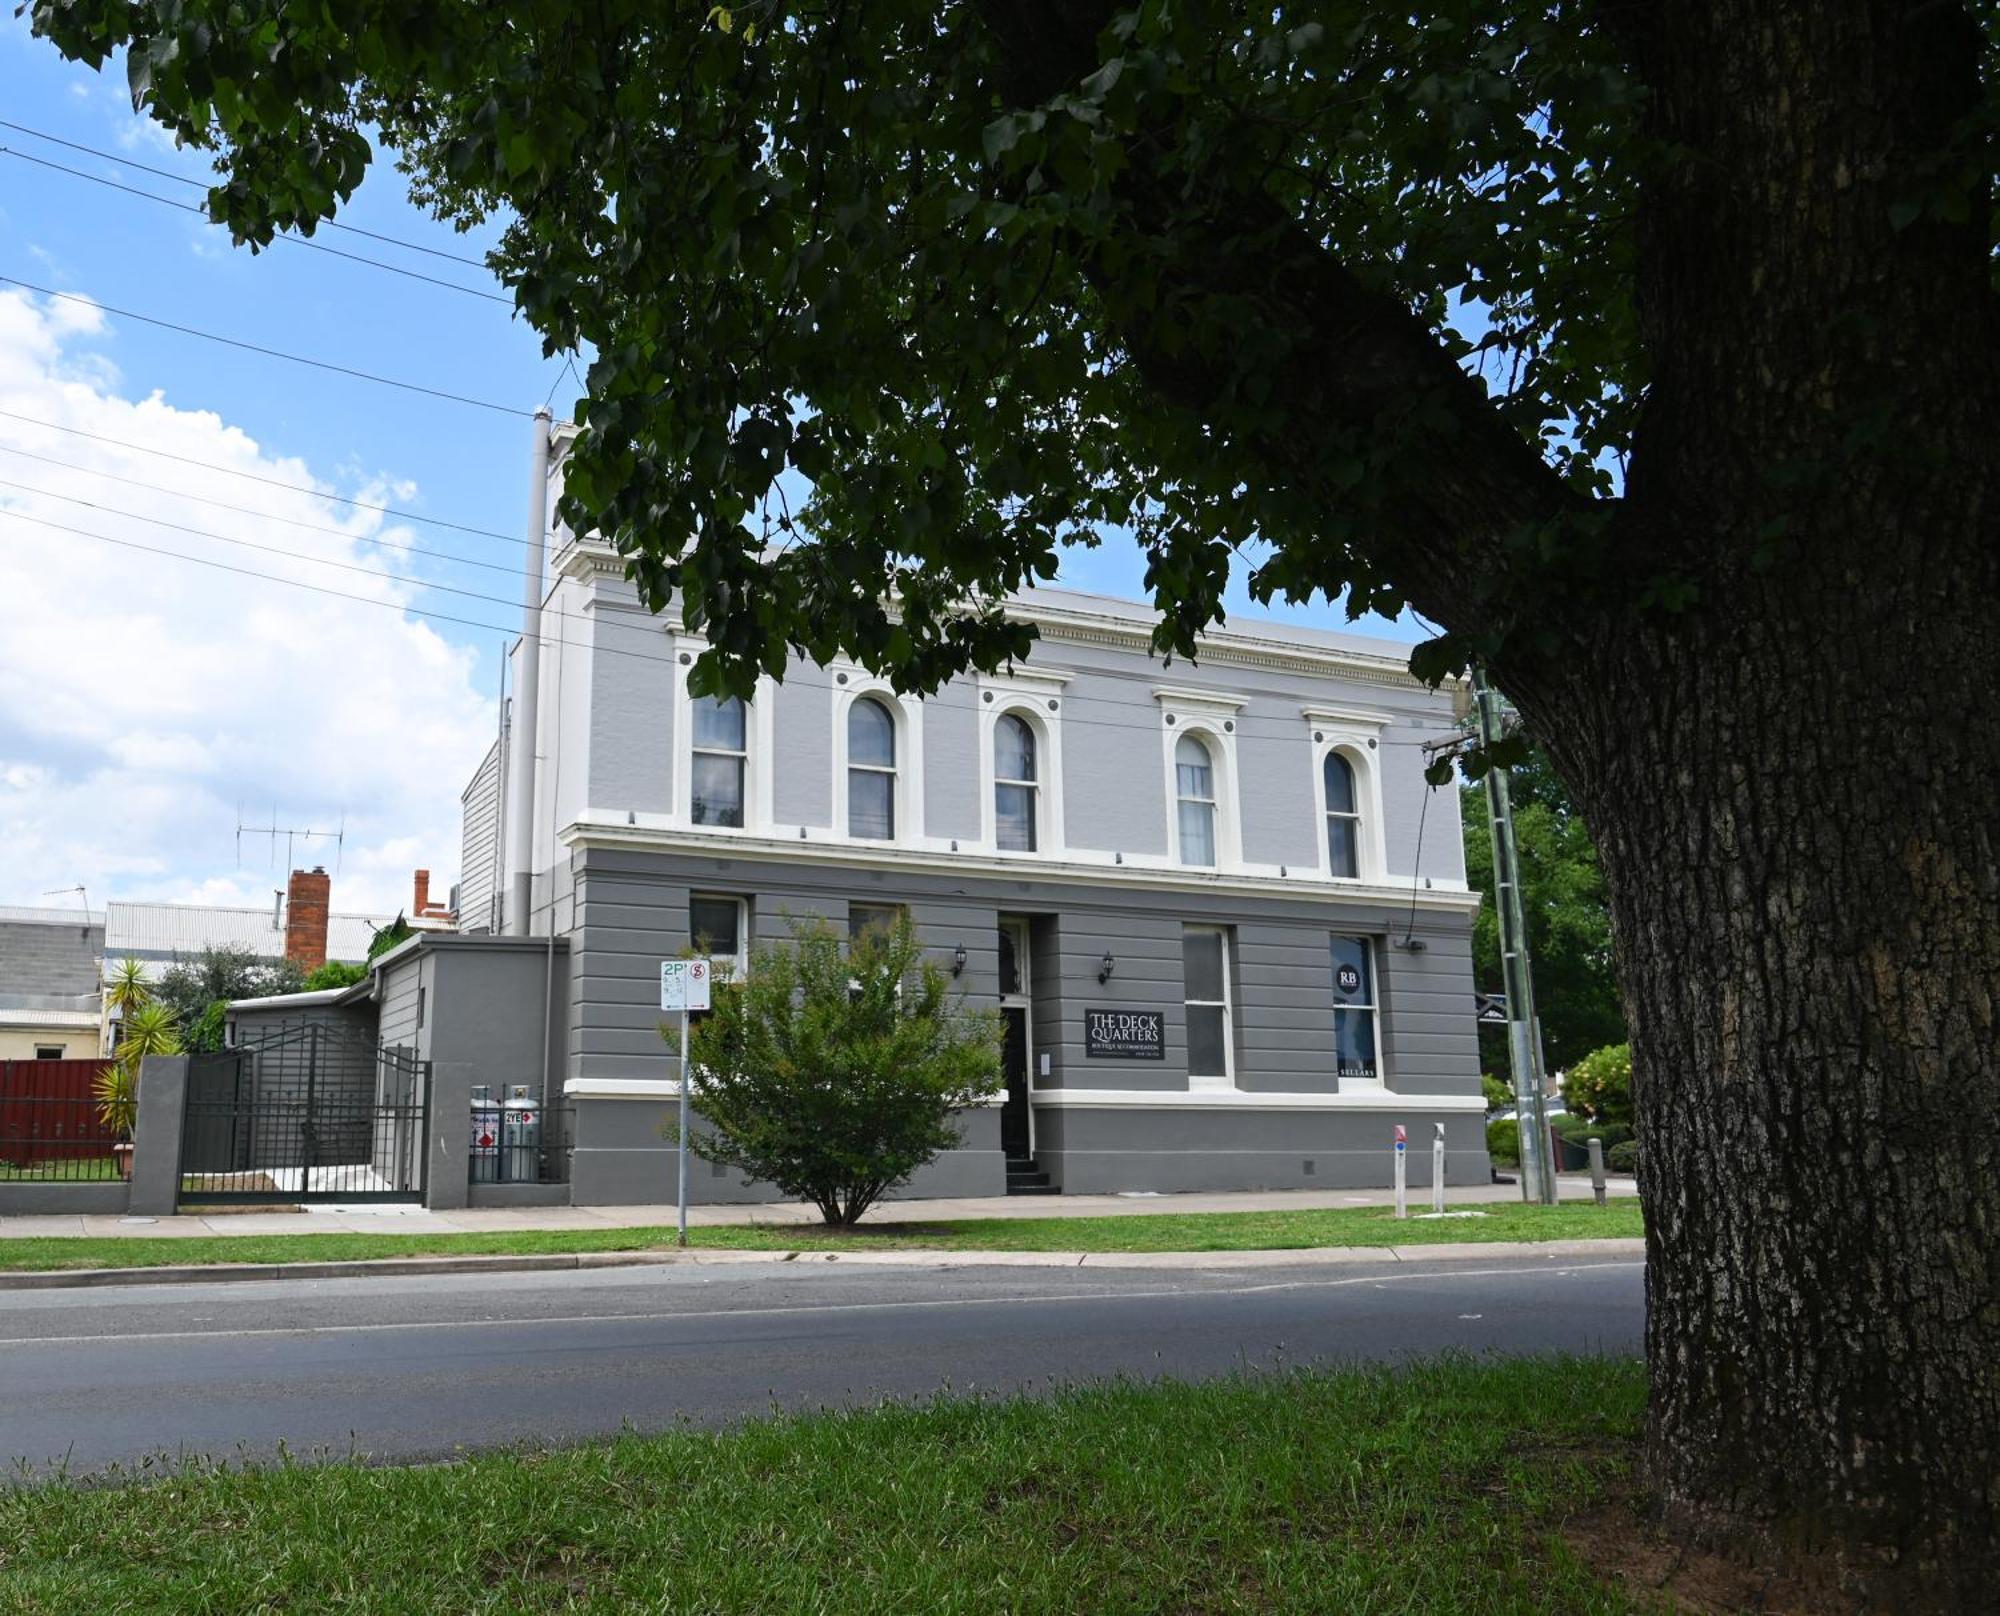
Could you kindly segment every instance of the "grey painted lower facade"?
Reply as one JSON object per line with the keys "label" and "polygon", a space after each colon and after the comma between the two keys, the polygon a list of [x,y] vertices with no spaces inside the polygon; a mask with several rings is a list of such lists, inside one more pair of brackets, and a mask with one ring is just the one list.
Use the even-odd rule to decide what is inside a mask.
{"label": "grey painted lower facade", "polygon": [[[1428,1185],[1434,1127],[1444,1126],[1449,1183],[1488,1179],[1473,1011],[1470,904],[1423,904],[1413,911],[1326,897],[1074,879],[947,875],[729,852],[717,855],[584,846],[573,850],[564,883],[574,895],[564,1070],[578,1112],[572,1196],[594,1204],[672,1200],[673,1156],[662,1135],[679,1072],[659,1033],[658,964],[690,948],[689,904],[696,897],[740,902],[747,949],[786,937],[792,917],[818,916],[843,929],[854,906],[905,908],[932,956],[948,967],[965,951],[958,982],[968,1002],[1014,1012],[1027,1049],[1027,1153],[1067,1193],[1377,1187],[1390,1181],[1395,1127],[1407,1130],[1411,1185]],[[1190,982],[1184,951],[1191,928],[1221,934],[1226,965],[1226,1072],[1190,1071]],[[968,1116],[964,1144],[918,1176],[903,1195],[988,1196],[1005,1192],[1004,1106]],[[1372,1077],[1339,1076],[1332,938],[1358,939],[1370,967],[1364,997],[1377,1057]],[[1091,1047],[1090,1011],[1131,1012],[1161,1033],[1159,1059],[1119,1059]],[[774,1192],[702,1163],[691,1176],[691,1199],[712,1202],[769,1199]],[[1002,930],[1007,927],[1021,977],[1002,995]]]}

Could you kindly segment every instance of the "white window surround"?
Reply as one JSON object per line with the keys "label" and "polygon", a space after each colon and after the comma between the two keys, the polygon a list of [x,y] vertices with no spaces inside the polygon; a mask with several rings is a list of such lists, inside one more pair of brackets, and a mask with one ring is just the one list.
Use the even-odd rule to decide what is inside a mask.
{"label": "white window surround", "polygon": [[1215,812],[1215,863],[1188,867],[1226,872],[1242,871],[1242,861],[1235,716],[1245,699],[1218,692],[1197,692],[1156,687],[1153,694],[1160,706],[1168,865],[1184,866],[1180,842],[1178,805],[1179,801],[1176,749],[1183,738],[1192,734],[1206,746],[1211,759]]}
{"label": "white window surround", "polygon": [[[692,931],[692,909],[694,904],[701,901],[733,905],[736,912],[737,947],[733,954],[713,954],[709,956],[712,965],[726,965],[731,973],[730,979],[740,979],[746,974],[750,947],[750,916],[748,899],[737,894],[696,889],[690,892],[690,927]],[[691,936],[691,942],[700,941]]]}
{"label": "white window surround", "polygon": [[[980,676],[977,682],[981,818],[980,851],[1000,858],[1032,860],[1063,857],[1067,846],[1064,834],[1062,734],[1063,688],[1071,676],[1066,672],[1021,669],[1010,673]],[[1024,721],[1036,739],[1037,846],[1033,852],[997,849],[995,796],[994,733],[1000,716],[1011,713]]]}
{"label": "white window surround", "polygon": [[[1381,732],[1391,720],[1386,714],[1309,707],[1303,711],[1311,744],[1309,758],[1314,807],[1318,873],[1323,880],[1379,885],[1387,882],[1380,744]],[[1326,826],[1325,756],[1338,751],[1353,771],[1356,807],[1360,817],[1356,877],[1335,877],[1331,871]]]}
{"label": "white window surround", "polygon": [[686,653],[692,662],[706,649],[706,641],[683,633],[671,637],[675,650],[673,728],[673,802],[669,828],[697,830],[701,835],[722,838],[769,835],[772,829],[775,765],[775,681],[760,675],[753,696],[746,703],[745,821],[742,827],[695,826],[692,817],[692,773],[693,699],[688,690],[689,667],[680,664],[679,654]]}
{"label": "white window surround", "polygon": [[[877,847],[924,845],[924,797],[923,709],[920,697],[898,694],[887,681],[851,664],[836,663],[828,668],[833,695],[832,768],[833,840]],[[848,722],[851,706],[865,696],[880,701],[895,721],[894,837],[890,839],[852,837],[849,828]]]}
{"label": "white window surround", "polygon": [[1221,998],[1217,1000],[1201,1000],[1190,997],[1184,980],[1183,1012],[1198,1006],[1221,1009],[1221,1037],[1224,1071],[1219,1074],[1211,1073],[1195,1074],[1192,1069],[1194,1039],[1191,1027],[1185,1033],[1185,1045],[1189,1052],[1188,1088],[1192,1091],[1227,1091],[1236,1088],[1235,1055],[1235,1008],[1231,986],[1234,949],[1232,929],[1228,926],[1189,923],[1183,926],[1184,946],[1186,933],[1198,933],[1215,936],[1219,940],[1220,956]]}

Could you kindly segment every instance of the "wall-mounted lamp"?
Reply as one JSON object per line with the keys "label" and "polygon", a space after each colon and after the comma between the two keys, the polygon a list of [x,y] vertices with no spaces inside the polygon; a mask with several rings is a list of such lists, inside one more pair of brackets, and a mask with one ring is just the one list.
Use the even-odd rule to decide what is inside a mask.
{"label": "wall-mounted lamp", "polygon": [[1412,935],[1408,935],[1398,943],[1398,946],[1413,954],[1421,953],[1427,951],[1427,942],[1423,939]]}
{"label": "wall-mounted lamp", "polygon": [[954,977],[960,976],[966,967],[968,958],[965,946],[961,943],[955,947],[952,959],[952,973]]}
{"label": "wall-mounted lamp", "polygon": [[1115,960],[1112,954],[1107,950],[1100,962],[1097,977],[1100,985],[1106,983],[1113,974],[1115,967]]}

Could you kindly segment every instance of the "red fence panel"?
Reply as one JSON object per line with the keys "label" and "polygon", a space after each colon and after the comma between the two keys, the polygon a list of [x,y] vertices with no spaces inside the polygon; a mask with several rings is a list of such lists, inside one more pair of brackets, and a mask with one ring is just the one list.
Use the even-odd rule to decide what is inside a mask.
{"label": "red fence panel", "polygon": [[[117,1136],[98,1117],[92,1089],[105,1059],[0,1061],[0,1174],[33,1169],[31,1176],[97,1176],[109,1168]],[[105,1167],[94,1172],[89,1165],[100,1163]]]}

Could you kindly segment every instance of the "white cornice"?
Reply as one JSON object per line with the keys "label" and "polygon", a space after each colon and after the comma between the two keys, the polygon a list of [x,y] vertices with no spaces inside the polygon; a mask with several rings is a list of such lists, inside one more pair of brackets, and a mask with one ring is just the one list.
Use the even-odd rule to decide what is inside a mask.
{"label": "white cornice", "polygon": [[660,852],[712,858],[739,858],[880,870],[907,870],[976,879],[1037,880],[1084,885],[1338,903],[1463,912],[1476,911],[1483,899],[1469,890],[1413,888],[1408,884],[1331,881],[1306,873],[1282,876],[1115,863],[1113,854],[1100,861],[987,852],[951,854],[928,849],[790,839],[709,827],[696,830],[580,819],[565,826],[557,837],[565,847]]}
{"label": "white cornice", "polygon": [[[1317,643],[1274,626],[1266,631],[1227,626],[1201,634],[1199,664],[1263,668],[1420,691],[1427,688],[1410,673],[1405,655]],[[1044,641],[1087,644],[1133,652],[1151,659],[1158,656],[1152,642],[1153,625],[1112,611],[1045,600],[1013,600],[1004,606],[1008,618],[1033,624]],[[575,578],[625,577],[625,558],[603,542],[572,537],[556,552],[552,571]]]}

